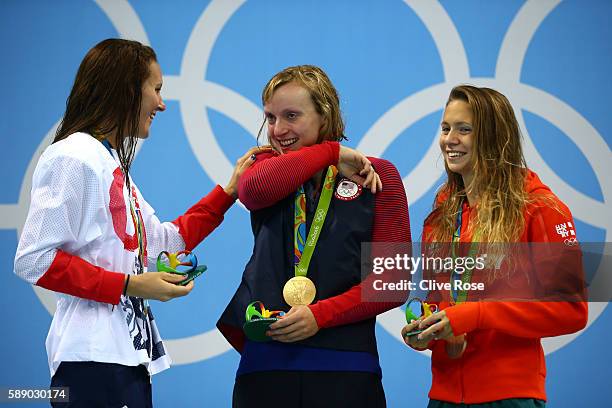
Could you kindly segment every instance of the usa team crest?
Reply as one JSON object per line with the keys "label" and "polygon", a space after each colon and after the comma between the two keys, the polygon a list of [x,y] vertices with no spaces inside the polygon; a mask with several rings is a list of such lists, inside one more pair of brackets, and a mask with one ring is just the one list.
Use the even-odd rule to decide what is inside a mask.
{"label": "usa team crest", "polygon": [[335,197],[341,200],[346,201],[350,201],[355,199],[359,197],[362,193],[362,186],[348,179],[344,178],[338,183],[335,193],[334,192]]}

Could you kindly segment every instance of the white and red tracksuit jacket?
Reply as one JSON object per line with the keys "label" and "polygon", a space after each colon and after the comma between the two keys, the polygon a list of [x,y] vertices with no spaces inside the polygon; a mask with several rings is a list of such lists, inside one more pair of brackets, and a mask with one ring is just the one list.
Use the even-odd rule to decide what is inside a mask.
{"label": "white and red tracksuit jacket", "polygon": [[[57,307],[46,342],[50,370],[52,377],[62,361],[90,361],[114,363],[133,366],[143,364],[154,374],[170,366],[170,360],[159,337],[152,316],[144,319],[140,300],[121,295],[126,275],[136,273],[138,242],[128,200],[129,195],[114,151],[110,151],[89,134],[76,133],[47,147],[39,160],[33,176],[30,207],[18,246],[15,261],[15,273],[28,282],[56,292],[58,296]],[[219,185],[175,221],[161,223],[132,181],[131,197],[144,225],[145,271],[148,257],[154,258],[162,251],[176,252],[185,249],[190,250],[221,223],[224,214],[234,201]]]}

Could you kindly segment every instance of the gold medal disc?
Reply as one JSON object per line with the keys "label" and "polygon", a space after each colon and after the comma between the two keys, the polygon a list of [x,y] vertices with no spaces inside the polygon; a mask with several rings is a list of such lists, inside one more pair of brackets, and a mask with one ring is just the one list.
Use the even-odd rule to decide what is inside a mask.
{"label": "gold medal disc", "polygon": [[316,289],[314,283],[308,278],[304,276],[296,276],[287,281],[283,289],[283,296],[287,304],[291,306],[304,305],[311,304],[315,297],[316,293]]}

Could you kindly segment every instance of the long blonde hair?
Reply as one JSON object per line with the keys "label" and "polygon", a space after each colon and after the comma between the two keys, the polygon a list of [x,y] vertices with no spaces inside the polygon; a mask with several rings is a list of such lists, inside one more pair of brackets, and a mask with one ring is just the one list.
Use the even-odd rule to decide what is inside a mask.
{"label": "long blonde hair", "polygon": [[530,200],[524,185],[527,168],[522,149],[520,130],[512,106],[506,97],[493,89],[462,85],[452,89],[446,105],[452,101],[458,100],[466,102],[471,108],[473,116],[472,145],[473,153],[472,158],[473,176],[469,186],[465,186],[461,175],[450,171],[445,162],[447,180],[438,193],[432,213],[428,216],[428,223],[433,227],[429,236],[423,238],[430,241],[445,242],[450,241],[456,228],[456,217],[467,191],[474,191],[478,198],[476,216],[469,226],[469,232],[478,231],[478,241],[505,243],[517,241],[523,231],[525,223],[524,210]]}

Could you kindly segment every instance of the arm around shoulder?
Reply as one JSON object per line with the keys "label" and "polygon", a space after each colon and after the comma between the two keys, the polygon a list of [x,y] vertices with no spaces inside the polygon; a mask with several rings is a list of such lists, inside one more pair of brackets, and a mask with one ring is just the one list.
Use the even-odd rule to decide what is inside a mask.
{"label": "arm around shoulder", "polygon": [[181,216],[176,219],[172,222],[178,229],[187,250],[191,250],[197,246],[201,241],[220,225],[224,218],[225,212],[233,205],[235,198],[225,192],[218,184],[213,190],[190,208]]}
{"label": "arm around shoulder", "polygon": [[240,179],[238,186],[238,196],[240,200],[249,210],[253,211],[271,206],[294,192],[317,172],[331,165],[337,164],[339,155],[340,144],[336,142],[325,142],[280,155],[271,153],[263,153],[258,155],[254,164],[246,170]]}

